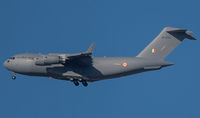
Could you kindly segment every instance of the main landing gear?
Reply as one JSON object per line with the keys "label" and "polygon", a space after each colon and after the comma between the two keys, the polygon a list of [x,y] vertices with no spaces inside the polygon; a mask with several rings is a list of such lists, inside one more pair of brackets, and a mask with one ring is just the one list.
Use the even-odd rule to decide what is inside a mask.
{"label": "main landing gear", "polygon": [[89,85],[88,84],[86,80],[82,80],[83,87],[84,85],[85,87]]}
{"label": "main landing gear", "polygon": [[75,86],[79,86],[79,81],[81,82],[83,86],[87,87],[88,85],[87,81],[85,80],[79,80],[75,79],[73,80],[72,80]]}
{"label": "main landing gear", "polygon": [[79,84],[78,80],[73,80],[73,82],[75,86],[79,86]]}

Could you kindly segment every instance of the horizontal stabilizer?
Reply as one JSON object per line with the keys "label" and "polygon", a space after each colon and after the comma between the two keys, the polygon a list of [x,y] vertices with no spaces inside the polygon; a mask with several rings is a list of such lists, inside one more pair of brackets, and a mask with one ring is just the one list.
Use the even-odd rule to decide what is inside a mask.
{"label": "horizontal stabilizer", "polygon": [[183,35],[185,38],[192,40],[198,40],[190,35],[194,34],[192,33],[194,32],[184,29],[173,28],[175,29],[173,30],[166,31],[169,33],[175,33]]}

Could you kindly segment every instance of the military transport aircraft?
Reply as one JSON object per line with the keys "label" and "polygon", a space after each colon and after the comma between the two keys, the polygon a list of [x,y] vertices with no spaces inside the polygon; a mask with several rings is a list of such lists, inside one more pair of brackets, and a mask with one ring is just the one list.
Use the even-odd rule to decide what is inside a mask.
{"label": "military transport aircraft", "polygon": [[44,76],[62,80],[68,80],[73,82],[77,87],[80,81],[85,87],[89,84],[86,82],[91,82],[113,78],[121,77],[124,76],[143,72],[162,69],[160,68],[172,65],[174,64],[164,60],[167,55],[181,42],[186,38],[192,40],[197,40],[191,36],[192,32],[188,30],[177,28],[169,27],[165,27],[161,32],[144,50],[135,57],[91,57],[93,50],[94,42],[86,52],[75,54],[21,54],[13,56],[6,60],[3,65],[10,71],[13,72],[12,79],[16,79],[15,73],[33,76]]}

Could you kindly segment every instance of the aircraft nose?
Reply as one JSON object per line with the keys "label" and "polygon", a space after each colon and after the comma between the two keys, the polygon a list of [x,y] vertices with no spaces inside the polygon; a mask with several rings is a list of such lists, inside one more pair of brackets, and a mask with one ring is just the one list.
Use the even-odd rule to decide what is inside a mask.
{"label": "aircraft nose", "polygon": [[8,65],[10,61],[8,60],[6,60],[3,64],[3,65],[7,70],[9,68]]}

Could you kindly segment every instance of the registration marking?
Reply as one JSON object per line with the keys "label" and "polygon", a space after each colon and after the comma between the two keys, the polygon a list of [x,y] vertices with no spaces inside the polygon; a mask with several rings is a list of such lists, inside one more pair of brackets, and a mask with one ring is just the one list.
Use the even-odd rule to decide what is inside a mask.
{"label": "registration marking", "polygon": [[32,62],[34,60],[29,59],[25,60],[28,62]]}
{"label": "registration marking", "polygon": [[167,47],[164,45],[160,50],[162,51],[163,50]]}
{"label": "registration marking", "polygon": [[122,64],[118,63],[113,63],[113,65],[117,65],[120,66]]}

